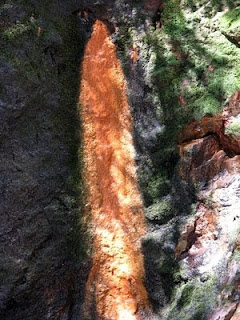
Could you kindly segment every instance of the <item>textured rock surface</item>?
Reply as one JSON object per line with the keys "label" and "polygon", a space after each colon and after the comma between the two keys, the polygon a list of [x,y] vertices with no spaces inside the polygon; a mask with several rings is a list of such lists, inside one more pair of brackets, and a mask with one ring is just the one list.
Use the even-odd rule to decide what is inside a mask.
{"label": "textured rock surface", "polygon": [[107,28],[101,21],[97,20],[94,24],[92,34],[85,51],[82,67],[82,76],[80,100],[82,106],[81,113],[83,124],[83,140],[84,178],[86,189],[86,204],[85,213],[91,227],[93,238],[93,257],[92,266],[87,282],[83,316],[79,317],[89,320],[94,309],[97,319],[118,319],[139,320],[147,317],[150,319],[151,309],[144,284],[144,274],[143,256],[141,250],[141,238],[145,232],[143,204],[138,188],[136,171],[135,154],[132,135],[132,119],[126,93],[126,83],[120,63],[116,55],[116,49],[110,38]]}
{"label": "textured rock surface", "polygon": [[75,184],[78,135],[78,126],[75,113],[78,90],[78,63],[82,48],[68,49],[69,43],[79,45],[77,26],[70,17],[64,16],[65,24],[77,30],[58,27],[63,16],[52,14],[50,8],[36,8],[33,1],[27,5],[20,2],[8,1],[0,5],[1,23],[1,40],[0,77],[1,89],[0,112],[0,147],[1,159],[0,163],[1,179],[0,185],[1,235],[1,272],[0,315],[1,319],[67,319],[73,311],[76,283],[79,283],[78,293],[81,289],[81,274],[79,278],[79,268],[85,268],[80,263],[83,258],[78,259],[83,239],[79,224],[79,195]]}
{"label": "textured rock surface", "polygon": [[6,320],[70,319],[79,320],[79,312],[84,296],[85,281],[89,271],[89,266],[84,233],[80,226],[82,197],[78,168],[81,164],[79,152],[79,125],[76,115],[79,80],[78,70],[86,41],[90,37],[95,19],[104,20],[112,34],[128,83],[128,98],[134,122],[134,139],[137,150],[138,178],[144,201],[149,230],[143,241],[143,249],[148,293],[158,320],[210,320],[224,319],[239,320],[239,238],[239,200],[240,166],[239,143],[239,1],[190,0],[180,3],[176,0],[116,1],[91,1],[87,0],[47,1],[4,0],[0,5],[1,48],[0,59],[0,164],[1,178],[0,199],[1,221],[0,318]]}
{"label": "textured rock surface", "polygon": [[[239,144],[237,140],[230,141],[225,139],[224,128],[225,122],[218,121],[219,116],[208,118],[204,118],[198,122],[191,123],[185,127],[179,137],[179,141],[183,143],[179,148],[180,152],[180,158],[177,169],[176,174],[180,179],[183,189],[187,186],[187,190],[184,196],[191,195],[193,189],[196,207],[192,208],[192,216],[180,222],[179,234],[175,251],[175,257],[179,261],[178,265],[180,277],[182,284],[177,290],[170,309],[166,308],[166,314],[162,313],[164,318],[167,313],[167,319],[177,319],[177,311],[180,307],[177,303],[181,302],[180,316],[189,319],[234,319],[237,314],[239,295],[239,249],[239,237],[240,225],[239,220],[240,198],[240,167]],[[225,109],[226,114],[231,103]],[[236,112],[234,117],[239,117]],[[181,193],[176,189],[177,194]],[[223,149],[229,153],[225,153]]]}

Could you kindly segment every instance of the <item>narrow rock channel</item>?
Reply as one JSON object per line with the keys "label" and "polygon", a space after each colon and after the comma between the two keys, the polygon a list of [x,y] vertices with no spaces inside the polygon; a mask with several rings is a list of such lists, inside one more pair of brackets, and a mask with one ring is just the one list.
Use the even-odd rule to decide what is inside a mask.
{"label": "narrow rock channel", "polygon": [[84,175],[86,194],[86,207],[85,211],[93,238],[93,261],[86,287],[86,295],[84,309],[85,319],[105,319],[112,320],[123,319],[132,320],[141,319],[145,315],[151,313],[146,290],[144,284],[144,268],[140,241],[145,232],[143,206],[137,183],[135,157],[132,134],[132,121],[130,111],[125,92],[125,82],[123,72],[116,55],[116,49],[112,42],[107,28],[102,22],[97,20],[94,25],[92,35],[86,47],[82,67],[82,78],[80,92],[81,117],[83,124],[83,145]]}

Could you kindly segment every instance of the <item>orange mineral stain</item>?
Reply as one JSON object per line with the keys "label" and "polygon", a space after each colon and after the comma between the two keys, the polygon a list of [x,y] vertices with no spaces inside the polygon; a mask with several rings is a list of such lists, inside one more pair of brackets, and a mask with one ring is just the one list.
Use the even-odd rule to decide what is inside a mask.
{"label": "orange mineral stain", "polygon": [[85,319],[116,320],[133,320],[142,319],[140,315],[150,313],[150,308],[146,290],[144,286],[144,267],[140,241],[145,231],[142,201],[137,184],[135,157],[132,134],[132,119],[125,91],[126,87],[123,72],[117,57],[115,47],[111,40],[107,27],[101,22],[97,20],[94,25],[92,35],[86,47],[82,67],[82,78],[80,92],[81,116],[83,124],[83,139],[84,177],[86,192],[86,205],[85,212],[89,219],[90,228],[93,236],[93,264],[86,286],[86,294],[84,307]]}

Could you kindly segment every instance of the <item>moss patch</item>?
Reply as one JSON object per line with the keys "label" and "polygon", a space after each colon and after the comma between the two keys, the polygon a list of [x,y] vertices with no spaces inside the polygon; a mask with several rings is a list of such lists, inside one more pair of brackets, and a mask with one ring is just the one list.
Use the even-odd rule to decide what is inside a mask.
{"label": "moss patch", "polygon": [[220,20],[220,25],[225,31],[228,30],[238,30],[239,33],[240,31],[240,7],[238,7],[234,9],[229,11],[222,16]]}
{"label": "moss patch", "polygon": [[238,118],[233,121],[232,121],[230,125],[226,127],[225,132],[228,135],[234,136],[235,138],[240,139],[240,119]]}
{"label": "moss patch", "polygon": [[144,84],[151,93],[152,101],[155,101],[157,109],[157,119],[162,126],[162,130],[158,134],[155,150],[148,162],[156,168],[148,171],[146,178],[146,173],[139,172],[140,185],[146,195],[148,205],[157,202],[158,198],[167,194],[161,193],[157,180],[162,184],[163,171],[166,181],[171,180],[178,158],[176,145],[177,137],[184,125],[195,119],[199,121],[205,114],[216,114],[224,107],[229,99],[240,87],[240,70],[239,63],[240,55],[238,47],[226,37],[222,28],[236,28],[239,22],[239,9],[233,1],[207,1],[187,0],[181,3],[177,0],[165,0],[161,15],[161,27],[159,28],[150,23],[143,28],[141,22],[142,17],[139,8],[139,15],[129,17],[128,21],[120,26],[120,35],[115,42],[119,45],[122,60],[128,74],[130,69],[127,60],[130,47],[134,43],[139,47],[139,62],[144,70]]}
{"label": "moss patch", "polygon": [[202,320],[206,319],[209,314],[217,305],[218,300],[217,297],[217,281],[213,278],[209,278],[206,282],[202,282],[195,280],[190,281],[185,284],[180,285],[176,290],[175,295],[175,300],[170,304],[169,304],[168,308],[164,310],[163,315],[163,319],[173,320],[177,319],[190,320]]}
{"label": "moss patch", "polygon": [[160,200],[147,208],[145,212],[145,215],[148,220],[162,224],[162,223],[166,223],[170,218],[174,216],[175,212],[175,210],[173,202],[171,198],[169,197],[165,197]]}

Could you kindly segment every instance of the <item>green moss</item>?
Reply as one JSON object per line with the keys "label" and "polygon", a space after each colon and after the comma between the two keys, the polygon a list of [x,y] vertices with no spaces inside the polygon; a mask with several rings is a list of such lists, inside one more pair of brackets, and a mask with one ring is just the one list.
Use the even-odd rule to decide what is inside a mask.
{"label": "green moss", "polygon": [[183,33],[187,31],[185,21],[184,13],[180,6],[179,5],[179,1],[177,0],[167,0],[164,5],[165,5],[163,13],[162,21],[163,25],[163,31],[170,35],[172,39],[178,39]]}
{"label": "green moss", "polygon": [[174,204],[171,198],[165,197],[163,198],[147,208],[145,211],[145,215],[147,219],[160,223],[165,223],[174,215],[175,211]]}
{"label": "green moss", "polygon": [[165,314],[163,318],[169,320],[176,320],[180,319],[187,320],[197,320],[195,319],[204,320],[208,317],[207,316],[216,306],[218,301],[217,292],[217,281],[214,277],[209,279],[205,282],[200,282],[197,280],[192,280],[186,283],[181,284],[176,290],[173,301],[170,304],[167,310],[165,310]]}
{"label": "green moss", "polygon": [[194,290],[194,285],[190,283],[189,284],[183,285],[182,291],[180,297],[177,302],[177,308],[180,308],[185,307],[185,306],[190,304],[191,302]]}
{"label": "green moss", "polygon": [[191,8],[192,11],[195,11],[202,8],[205,16],[207,16],[212,17],[213,15],[227,7],[232,8],[235,6],[235,0],[185,0],[184,5],[190,8]]}
{"label": "green moss", "polygon": [[[125,22],[120,25],[120,32],[116,39],[124,69],[128,76],[130,68],[128,61],[129,48],[134,43],[138,46],[140,55],[139,68],[143,68],[144,82],[147,92],[151,92],[151,98],[157,107],[157,120],[161,123],[162,129],[157,136],[158,141],[155,147],[154,153],[150,155],[147,165],[151,169],[145,172],[139,172],[139,182],[144,195],[146,205],[151,205],[170,192],[169,183],[173,177],[176,164],[178,160],[177,145],[177,138],[184,125],[195,119],[199,119],[208,114],[216,114],[224,107],[229,99],[240,87],[239,49],[222,32],[222,21],[228,19],[228,27],[238,21],[239,8],[234,8],[234,1],[212,0],[188,0],[184,1],[174,0],[166,0],[161,15],[161,28],[155,29],[153,24],[143,29],[140,21],[146,19],[139,13],[136,17],[120,18]],[[228,7],[231,13],[223,14]]]}
{"label": "green moss", "polygon": [[235,120],[230,124],[230,125],[226,127],[225,132],[228,136],[229,135],[233,136],[238,139],[240,138],[240,120],[239,118]]}
{"label": "green moss", "polygon": [[238,70],[231,70],[227,71],[225,68],[220,68],[213,73],[215,74],[210,74],[208,77],[208,93],[217,98],[220,106],[221,101],[224,97],[226,99],[230,96],[237,91],[238,88],[240,83],[239,82]]}
{"label": "green moss", "polygon": [[15,41],[24,34],[29,34],[29,32],[34,30],[36,29],[34,24],[26,23],[19,23],[19,22],[14,25],[3,31],[3,37],[7,39],[9,41]]}
{"label": "green moss", "polygon": [[205,93],[205,94],[194,102],[193,106],[193,110],[194,118],[198,120],[200,120],[204,115],[209,113],[211,114],[215,114],[220,111],[220,103],[214,96],[207,93]]}
{"label": "green moss", "polygon": [[221,27],[225,30],[234,29],[239,29],[240,31],[240,7],[238,7],[234,9],[229,11],[222,16],[220,20]]}
{"label": "green moss", "polygon": [[156,199],[160,197],[168,194],[170,190],[169,189],[169,184],[167,180],[167,173],[162,170],[158,175],[151,178],[148,182],[147,191],[151,194],[154,199]]}

